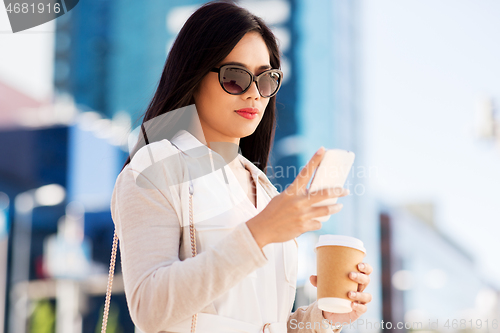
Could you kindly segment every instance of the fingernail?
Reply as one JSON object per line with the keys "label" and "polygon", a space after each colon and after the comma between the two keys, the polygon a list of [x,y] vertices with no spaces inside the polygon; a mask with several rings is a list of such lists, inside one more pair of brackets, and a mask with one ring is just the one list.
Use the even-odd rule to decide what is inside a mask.
{"label": "fingernail", "polygon": [[361,263],[358,265],[359,269],[364,269],[365,265],[362,263]]}
{"label": "fingernail", "polygon": [[316,155],[321,155],[324,151],[324,147],[323,146],[321,147],[320,148],[316,153]]}
{"label": "fingernail", "polygon": [[357,273],[352,273],[352,278],[356,278],[357,277]]}
{"label": "fingernail", "polygon": [[356,302],[354,302],[354,307],[357,307],[358,305],[358,303]]}
{"label": "fingernail", "polygon": [[355,297],[356,296],[356,292],[351,291],[350,294],[351,297]]}

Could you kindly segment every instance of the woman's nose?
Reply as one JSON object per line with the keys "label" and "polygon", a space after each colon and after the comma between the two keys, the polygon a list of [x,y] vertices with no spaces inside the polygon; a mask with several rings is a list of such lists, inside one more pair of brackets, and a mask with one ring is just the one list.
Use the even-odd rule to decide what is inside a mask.
{"label": "woman's nose", "polygon": [[255,99],[259,99],[261,97],[257,87],[257,83],[254,81],[253,81],[248,89],[243,95],[245,99],[251,98]]}

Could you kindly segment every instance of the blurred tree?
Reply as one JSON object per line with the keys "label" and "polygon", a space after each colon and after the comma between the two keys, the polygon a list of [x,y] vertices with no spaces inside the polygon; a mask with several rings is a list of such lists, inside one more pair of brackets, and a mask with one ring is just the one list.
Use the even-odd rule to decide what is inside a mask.
{"label": "blurred tree", "polygon": [[[106,330],[106,333],[121,333],[124,331],[123,330],[119,323],[119,310],[117,306],[113,306],[114,302],[110,302],[108,318]],[[95,333],[100,333],[101,331],[103,315],[104,307],[104,303],[101,307],[100,312],[99,319],[95,329]]]}
{"label": "blurred tree", "polygon": [[36,303],[35,308],[31,317],[30,326],[29,333],[55,333],[55,312],[54,307],[50,301],[45,299],[46,300],[41,300]]}

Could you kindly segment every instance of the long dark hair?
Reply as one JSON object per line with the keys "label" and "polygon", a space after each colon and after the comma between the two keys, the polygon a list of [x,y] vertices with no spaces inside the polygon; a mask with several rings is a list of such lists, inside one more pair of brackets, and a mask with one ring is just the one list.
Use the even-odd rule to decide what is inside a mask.
{"label": "long dark hair", "polygon": [[[206,74],[226,57],[245,34],[251,31],[259,32],[266,44],[270,55],[270,65],[274,68],[280,68],[280,55],[275,36],[261,18],[252,14],[247,10],[238,6],[231,1],[212,1],[203,5],[192,14],[181,29],[169,53],[156,91],[144,115],[141,127],[143,131],[146,122],[166,113],[190,105],[194,103],[193,93]],[[240,147],[242,155],[252,162],[260,169],[265,172],[276,128],[276,96],[271,97],[262,119],[255,131],[250,135],[240,139]],[[146,144],[152,143],[146,138],[140,136],[139,141],[125,163],[122,169],[128,164],[136,151]]]}

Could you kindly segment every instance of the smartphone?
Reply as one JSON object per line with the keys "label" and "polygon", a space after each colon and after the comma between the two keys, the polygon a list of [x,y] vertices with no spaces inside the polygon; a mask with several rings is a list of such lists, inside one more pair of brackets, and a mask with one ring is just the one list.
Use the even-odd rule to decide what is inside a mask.
{"label": "smartphone", "polygon": [[[339,149],[327,149],[324,154],[319,166],[317,167],[309,188],[308,191],[311,192],[318,191],[322,189],[337,187],[343,187],[347,179],[355,158],[355,154],[350,151]],[[335,204],[338,198],[329,198],[312,205],[312,207],[316,207]],[[326,215],[324,216],[314,218],[321,222],[328,220],[331,215]]]}

